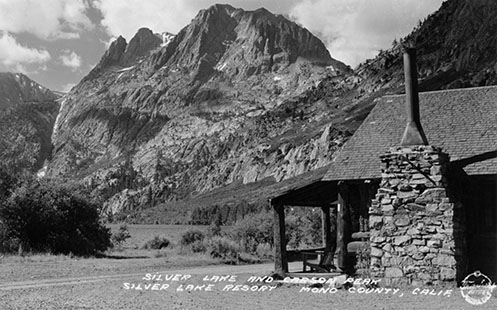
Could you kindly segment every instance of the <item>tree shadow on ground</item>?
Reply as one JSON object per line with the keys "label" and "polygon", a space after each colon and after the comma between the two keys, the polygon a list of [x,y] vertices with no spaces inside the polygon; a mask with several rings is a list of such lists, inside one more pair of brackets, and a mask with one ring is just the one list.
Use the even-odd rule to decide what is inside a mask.
{"label": "tree shadow on ground", "polygon": [[117,255],[113,255],[103,254],[102,253],[95,255],[96,258],[100,258],[115,259],[148,259],[152,257],[146,256],[135,256]]}

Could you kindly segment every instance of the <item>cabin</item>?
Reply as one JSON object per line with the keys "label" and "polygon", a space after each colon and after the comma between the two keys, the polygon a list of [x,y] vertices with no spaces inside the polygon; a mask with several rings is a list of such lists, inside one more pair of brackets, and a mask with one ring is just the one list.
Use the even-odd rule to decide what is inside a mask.
{"label": "cabin", "polygon": [[[355,133],[337,154],[325,173],[320,179],[277,195],[270,200],[274,213],[275,271],[284,274],[289,272],[285,241],[284,206],[322,207],[324,251],[334,251],[338,271],[354,273],[354,263],[351,248],[358,233],[365,233],[370,275],[384,280],[385,284],[437,284],[460,281],[471,272],[479,270],[495,282],[497,275],[497,86],[424,92],[418,95],[415,50],[406,48],[404,56],[406,94],[385,96],[378,99],[375,106]],[[330,210],[337,212],[337,233],[335,239],[328,233],[330,225]]]}

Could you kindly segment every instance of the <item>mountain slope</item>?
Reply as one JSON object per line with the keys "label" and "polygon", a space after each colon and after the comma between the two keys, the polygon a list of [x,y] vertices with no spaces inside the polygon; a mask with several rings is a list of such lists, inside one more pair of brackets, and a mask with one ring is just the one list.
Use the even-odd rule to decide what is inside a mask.
{"label": "mountain slope", "polygon": [[33,172],[41,168],[44,162],[51,155],[51,134],[59,106],[57,102],[59,96],[48,89],[36,83],[21,73],[7,73],[1,72],[0,77],[0,158],[3,167],[13,173],[20,173],[24,171]]}
{"label": "mountain slope", "polygon": [[52,101],[58,98],[58,96],[48,89],[36,83],[23,74],[19,73],[0,72],[0,110],[6,110],[22,103],[31,102],[39,102],[39,103]]}
{"label": "mountain slope", "polygon": [[489,0],[450,0],[443,3],[440,9],[429,16],[421,23],[407,36],[399,41],[394,43],[392,48],[382,52],[374,59],[367,61],[359,66],[355,72],[365,80],[361,83],[370,88],[394,88],[402,84],[403,78],[402,74],[401,45],[407,42],[411,42],[417,47],[418,61],[418,68],[421,90],[430,90],[493,85],[497,83],[496,63],[497,31],[497,21],[494,16],[497,12],[497,2]]}
{"label": "mountain slope", "polygon": [[489,0],[449,0],[404,38],[373,59],[365,61],[353,72],[345,65],[331,58],[321,42],[306,30],[280,16],[276,16],[263,9],[248,12],[225,5],[216,5],[199,13],[196,18],[166,45],[160,44],[149,30],[140,30],[129,44],[122,38],[113,43],[98,65],[65,99],[53,136],[55,148],[50,170],[51,175],[75,176],[91,186],[106,199],[106,212],[141,210],[166,202],[188,199],[193,196],[195,205],[221,203],[236,204],[241,197],[264,200],[268,192],[259,189],[327,165],[331,161],[333,154],[359,125],[373,106],[375,99],[386,93],[403,93],[403,77],[401,53],[401,45],[413,41],[418,49],[418,67],[421,91],[496,84],[497,35],[495,17],[497,4]]}
{"label": "mountain slope", "polygon": [[190,25],[182,30],[171,44],[170,48],[154,55],[151,61],[155,68],[166,67],[172,65],[189,69],[193,71],[192,75],[197,79],[207,78],[217,70],[225,73],[231,77],[247,77],[255,74],[279,71],[280,67],[296,62],[299,57],[325,65],[332,65],[341,70],[346,70],[346,66],[331,58],[323,43],[309,32],[279,15],[274,15],[264,9],[248,12],[225,5],[215,5],[200,12]]}
{"label": "mountain slope", "polygon": [[[385,94],[399,94],[404,92],[404,82],[402,52],[402,45],[411,44],[416,47],[420,91],[483,86],[497,84],[497,21],[495,17],[497,13],[497,2],[490,0],[449,0],[444,2],[438,10],[426,18],[407,36],[398,40],[394,40],[390,49],[380,51],[377,56],[362,63],[355,69],[353,74],[341,81],[331,78],[326,79],[321,82],[318,88],[309,90],[303,98],[308,104],[319,103],[328,105],[350,103],[346,106],[349,111],[350,131],[357,127],[373,107],[375,99]],[[337,85],[345,91],[337,96]]]}
{"label": "mountain slope", "polygon": [[[107,200],[106,211],[115,213],[121,210],[150,207],[158,202],[181,199],[233,183],[245,184],[268,178],[278,181],[327,164],[331,159],[331,155],[343,142],[346,133],[327,124],[335,115],[343,115],[341,108],[300,104],[299,95],[316,85],[325,77],[340,79],[350,73],[350,68],[331,58],[323,43],[309,32],[292,22],[265,10],[245,11],[226,5],[215,5],[201,12],[165,46],[153,38],[151,30],[141,29],[129,44],[122,37],[113,42],[97,66],[64,99],[53,134],[54,152],[49,168],[49,174],[75,177],[90,185]],[[331,115],[322,111],[335,111]]]}

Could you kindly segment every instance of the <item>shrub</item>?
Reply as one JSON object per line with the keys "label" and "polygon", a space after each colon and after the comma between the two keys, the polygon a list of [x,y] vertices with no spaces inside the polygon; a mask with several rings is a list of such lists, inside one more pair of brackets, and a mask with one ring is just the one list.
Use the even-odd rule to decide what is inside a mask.
{"label": "shrub", "polygon": [[189,245],[190,249],[191,247],[192,252],[197,253],[205,253],[207,249],[206,248],[205,241],[197,240]]}
{"label": "shrub", "polygon": [[197,229],[189,229],[183,233],[181,237],[180,244],[183,246],[188,246],[192,244],[197,241],[203,241],[205,236],[203,232]]}
{"label": "shrub", "polygon": [[370,269],[371,265],[370,246],[369,242],[357,251],[355,255],[355,259],[356,259],[354,268],[355,268],[357,274],[362,276],[365,277],[369,277],[371,276]]}
{"label": "shrub", "polygon": [[290,249],[298,249],[302,241],[303,236],[300,230],[300,227],[302,224],[300,217],[292,213],[285,216],[286,245]]}
{"label": "shrub", "polygon": [[221,213],[219,212],[217,212],[213,220],[208,228],[207,235],[209,237],[220,236],[221,234],[221,228],[222,220]]}
{"label": "shrub", "polygon": [[169,256],[167,255],[169,254],[165,251],[157,251],[154,255],[155,258],[160,258]]}
{"label": "shrub", "polygon": [[166,248],[170,245],[170,241],[164,236],[156,236],[151,240],[147,241],[143,247],[145,249],[155,249],[159,250],[165,248]]}
{"label": "shrub", "polygon": [[250,253],[255,253],[258,244],[265,243],[273,245],[273,216],[271,212],[267,211],[256,214],[252,214],[236,222],[232,229],[231,238],[238,242],[239,242],[244,250]]}
{"label": "shrub", "polygon": [[262,244],[258,244],[256,248],[256,254],[258,257],[265,258],[272,258],[274,257],[274,253],[273,248],[270,244],[266,243],[260,243]]}
{"label": "shrub", "polygon": [[208,228],[207,232],[207,236],[209,237],[220,236],[221,234],[221,227],[217,225],[213,224],[211,224]]}
{"label": "shrub", "polygon": [[197,229],[190,229],[186,231],[181,235],[181,237],[180,244],[184,247],[188,247],[192,252],[197,253],[202,253],[206,251],[206,246],[204,242],[205,236],[203,232]]}
{"label": "shrub", "polygon": [[286,210],[285,222],[286,228],[286,241],[289,249],[297,249],[313,247],[321,247],[321,233],[322,235],[321,224],[321,211],[316,208],[295,208]]}
{"label": "shrub", "polygon": [[[243,250],[249,253],[258,255],[259,257],[268,258],[273,255],[272,251],[274,244],[273,233],[273,214],[270,210],[266,210],[259,213],[249,215],[234,224],[231,231],[230,237],[241,245]],[[319,209],[303,208],[295,208],[293,209],[287,209],[285,213],[286,233],[286,242],[289,249],[296,249],[321,246],[322,233],[321,228],[321,212]]]}
{"label": "shrub", "polygon": [[240,247],[238,243],[232,240],[225,237],[219,237],[214,237],[208,241],[208,252],[211,257],[216,258],[221,258],[224,262],[235,263],[237,262],[239,257]]}
{"label": "shrub", "polygon": [[9,196],[17,181],[16,180],[13,176],[6,172],[6,168],[0,167],[0,201],[4,200]]}
{"label": "shrub", "polygon": [[40,252],[51,252],[55,254],[62,254],[89,255],[105,250],[111,245],[109,229],[100,224],[97,206],[76,193],[52,182],[31,180],[26,182],[14,190],[10,196],[0,206],[0,219],[4,226],[0,243],[1,250],[13,252],[19,248]]}
{"label": "shrub", "polygon": [[131,235],[126,224],[122,224],[122,226],[121,224],[117,233],[114,234],[113,233],[111,238],[113,246],[116,247],[120,248],[125,241],[131,237]]}
{"label": "shrub", "polygon": [[248,253],[242,252],[240,252],[238,257],[238,261],[243,263],[252,264],[258,264],[262,262],[260,258],[254,255]]}

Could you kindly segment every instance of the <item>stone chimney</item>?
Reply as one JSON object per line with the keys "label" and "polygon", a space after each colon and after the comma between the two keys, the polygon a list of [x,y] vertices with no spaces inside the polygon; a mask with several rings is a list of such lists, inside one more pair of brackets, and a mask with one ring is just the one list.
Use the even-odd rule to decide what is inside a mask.
{"label": "stone chimney", "polygon": [[410,284],[418,287],[456,281],[465,275],[466,258],[465,223],[464,208],[452,193],[457,190],[449,189],[449,156],[439,148],[429,145],[421,126],[420,119],[415,53],[415,48],[406,48],[404,52],[404,61],[406,96],[407,124],[401,145],[392,147],[380,156],[382,177],[378,190],[369,210],[371,272],[374,277],[381,278],[383,285],[390,286]]}
{"label": "stone chimney", "polygon": [[428,145],[427,140],[422,128],[420,120],[419,103],[419,99],[417,85],[416,49],[411,47],[405,47],[403,55],[406,99],[406,110],[408,119],[401,143],[401,146]]}

